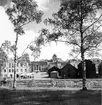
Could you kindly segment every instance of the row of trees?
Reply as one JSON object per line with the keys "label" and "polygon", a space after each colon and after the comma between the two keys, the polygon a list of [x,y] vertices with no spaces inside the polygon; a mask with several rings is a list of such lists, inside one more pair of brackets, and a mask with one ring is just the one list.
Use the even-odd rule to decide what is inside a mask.
{"label": "row of trees", "polygon": [[58,42],[58,41],[67,43],[68,44],[75,46],[73,50],[75,54],[76,53],[81,53],[82,64],[83,78],[83,90],[86,90],[86,77],[85,54],[90,53],[88,52],[93,52],[99,45],[102,41],[102,32],[100,27],[102,26],[102,4],[101,0],[62,0],[61,3],[60,8],[57,13],[53,13],[53,18],[48,18],[44,20],[44,22],[46,25],[50,25],[52,26],[52,30],[50,32],[49,29],[41,29],[41,31],[40,35],[36,41],[38,45],[41,45],[47,43],[51,41],[55,41]]}
{"label": "row of trees", "polygon": [[[48,18],[44,20],[44,23],[47,25],[51,25],[52,27],[52,29],[50,33],[49,29],[41,29],[40,34],[36,41],[36,44],[39,48],[39,46],[43,45],[52,41],[60,42],[64,42],[71,45],[75,46],[73,50],[75,54],[76,53],[81,53],[82,64],[83,76],[83,90],[86,90],[86,80],[85,60],[85,54],[86,54],[93,51],[98,47],[102,40],[101,25],[102,27],[102,12],[101,14],[102,8],[102,4],[101,0],[61,0],[60,10],[52,15],[54,17],[52,18]],[[14,66],[16,69],[17,52],[17,46],[19,34],[20,35],[24,34],[24,29],[23,27],[31,22],[36,21],[36,23],[40,23],[41,22],[41,18],[43,14],[43,12],[37,9],[37,3],[32,0],[12,0],[12,5],[6,11],[7,15],[8,13],[9,18],[13,24],[15,28],[14,30],[16,34],[16,38],[14,48],[14,58],[15,66]],[[16,70],[15,68],[14,71],[14,79],[13,88],[15,88],[15,76]],[[33,50],[34,50],[31,46],[30,48]]]}

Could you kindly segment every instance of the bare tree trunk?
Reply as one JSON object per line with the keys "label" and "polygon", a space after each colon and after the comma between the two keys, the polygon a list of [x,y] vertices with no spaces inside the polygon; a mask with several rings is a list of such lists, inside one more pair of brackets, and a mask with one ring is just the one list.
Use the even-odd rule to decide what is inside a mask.
{"label": "bare tree trunk", "polygon": [[2,77],[2,65],[0,61],[0,80]]}
{"label": "bare tree trunk", "polygon": [[14,76],[13,85],[13,89],[17,88],[16,87],[16,58],[14,56]]}
{"label": "bare tree trunk", "polygon": [[81,53],[82,65],[83,79],[82,77],[83,85],[82,90],[87,90],[86,85],[86,65],[84,55],[84,47],[83,42],[84,44],[83,40],[83,36],[82,27],[80,28],[81,38]]}
{"label": "bare tree trunk", "polygon": [[16,35],[15,47],[14,51],[15,49],[14,60],[14,76],[13,85],[13,89],[17,88],[16,87],[16,69],[17,57],[17,48],[18,36],[18,32]]}
{"label": "bare tree trunk", "polygon": [[80,26],[81,39],[81,53],[82,65],[83,78],[82,79],[83,85],[82,90],[87,90],[86,85],[86,65],[84,56],[85,50],[84,52],[84,47],[83,42],[84,44],[83,39],[84,39],[83,36],[82,25],[83,21]]}
{"label": "bare tree trunk", "polygon": [[81,50],[80,48],[81,53],[82,65],[82,70],[83,74],[82,83],[83,81],[82,86],[82,90],[87,90],[86,85],[86,67],[84,55],[85,51],[84,50],[84,44],[83,31],[83,17],[82,4],[82,0],[80,0],[80,14],[79,12],[80,18],[80,28],[81,42]]}
{"label": "bare tree trunk", "polygon": [[82,90],[87,90],[86,83],[86,65],[84,57],[84,53],[81,53],[82,63],[82,70],[83,74],[82,83],[83,81],[82,85],[82,87],[83,85]]}

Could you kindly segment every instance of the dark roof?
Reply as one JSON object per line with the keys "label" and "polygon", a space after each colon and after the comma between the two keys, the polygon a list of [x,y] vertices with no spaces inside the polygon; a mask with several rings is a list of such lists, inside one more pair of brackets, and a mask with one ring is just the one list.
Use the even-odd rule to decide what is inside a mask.
{"label": "dark roof", "polygon": [[69,63],[67,63],[62,69],[62,70],[67,69],[68,71],[69,67],[71,69],[76,69],[74,66]]}
{"label": "dark roof", "polygon": [[60,69],[54,66],[48,70],[49,72],[54,71],[60,71]]}

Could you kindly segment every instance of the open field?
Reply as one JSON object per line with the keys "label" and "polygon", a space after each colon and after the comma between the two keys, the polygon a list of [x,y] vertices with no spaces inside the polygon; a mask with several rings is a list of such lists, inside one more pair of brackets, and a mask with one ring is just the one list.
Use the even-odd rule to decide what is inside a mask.
{"label": "open field", "polygon": [[101,103],[102,97],[101,91],[102,87],[102,79],[87,79],[87,86],[90,87],[89,90],[85,91],[80,91],[80,88],[82,88],[82,80],[80,79],[67,79],[69,80],[63,79],[49,79],[51,78],[42,79],[38,78],[40,79],[27,79],[17,80],[16,82],[17,90],[12,90],[12,81],[8,81],[10,82],[6,85],[8,86],[0,86],[0,105],[102,105],[102,101]]}
{"label": "open field", "polygon": [[101,100],[102,99],[101,95],[101,91],[94,91],[90,90],[86,91],[78,91],[72,90],[74,91],[64,90],[47,90],[43,89],[27,90],[12,90],[4,89],[0,89],[0,105],[102,105]]}

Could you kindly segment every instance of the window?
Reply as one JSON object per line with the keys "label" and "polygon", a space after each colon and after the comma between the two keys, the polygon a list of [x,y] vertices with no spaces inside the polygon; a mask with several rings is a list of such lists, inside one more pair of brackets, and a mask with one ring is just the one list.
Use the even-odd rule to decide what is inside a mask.
{"label": "window", "polygon": [[12,62],[12,67],[13,69],[14,65]]}
{"label": "window", "polygon": [[23,63],[21,63],[20,66],[23,67]]}
{"label": "window", "polygon": [[27,72],[27,69],[25,69],[25,72]]}
{"label": "window", "polygon": [[11,69],[9,69],[9,72],[11,72]]}
{"label": "window", "polygon": [[12,72],[14,72],[14,69],[12,69]]}
{"label": "window", "polygon": [[11,63],[9,63],[9,67],[11,68]]}
{"label": "window", "polygon": [[4,69],[4,72],[6,72],[6,69]]}
{"label": "window", "polygon": [[2,64],[5,66],[3,67],[6,67],[6,63]]}
{"label": "window", "polygon": [[13,77],[11,73],[10,75],[11,79]]}
{"label": "window", "polygon": [[21,72],[23,72],[23,69],[21,69]]}
{"label": "window", "polygon": [[39,67],[37,64],[37,69],[38,71],[38,67]]}
{"label": "window", "polygon": [[27,63],[23,64],[26,66],[27,66]]}
{"label": "window", "polygon": [[19,78],[19,74],[16,74],[16,77]]}
{"label": "window", "polygon": [[16,71],[18,72],[18,68]]}

